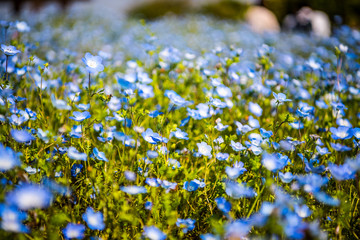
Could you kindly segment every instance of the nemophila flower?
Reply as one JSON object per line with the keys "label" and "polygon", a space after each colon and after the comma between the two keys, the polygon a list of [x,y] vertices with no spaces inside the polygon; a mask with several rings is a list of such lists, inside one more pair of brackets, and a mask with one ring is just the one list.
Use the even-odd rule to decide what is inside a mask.
{"label": "nemophila flower", "polygon": [[226,103],[221,101],[220,99],[216,99],[212,98],[209,103],[213,106],[217,108],[226,108],[227,106],[227,104]]}
{"label": "nemophila flower", "polygon": [[20,143],[29,143],[31,141],[35,140],[36,138],[32,136],[29,132],[25,130],[21,130],[11,129],[10,131],[12,138],[16,141]]}
{"label": "nemophila flower", "polygon": [[147,152],[147,156],[151,159],[157,158],[159,155],[156,151],[148,150]]}
{"label": "nemophila flower", "polygon": [[195,180],[189,181],[184,182],[184,184],[183,189],[184,189],[190,192],[195,191],[200,187],[200,188],[204,188],[205,187],[205,183],[200,181],[196,179],[193,179]]}
{"label": "nemophila flower", "polygon": [[17,30],[17,31],[22,32],[29,32],[30,30],[30,28],[28,24],[24,21],[17,21],[15,24],[15,26]]}
{"label": "nemophila flower", "polygon": [[311,115],[314,109],[314,107],[309,106],[305,105],[307,106],[303,106],[300,108],[298,108],[296,112],[299,117],[307,117]]}
{"label": "nemophila flower", "polygon": [[82,171],[83,167],[83,165],[81,164],[74,164],[71,169],[71,176],[75,177]]}
{"label": "nemophila flower", "polygon": [[331,105],[332,106],[334,110],[340,111],[343,110],[348,109],[343,103],[339,102],[332,102]]}
{"label": "nemophila flower", "polygon": [[291,99],[287,99],[285,94],[281,93],[275,94],[277,93],[273,92],[273,95],[276,101],[276,103],[280,105],[284,103],[285,102],[292,101]]}
{"label": "nemophila flower", "polygon": [[70,137],[75,138],[81,138],[82,136],[82,126],[80,125],[73,125],[73,126],[70,133],[69,132]]}
{"label": "nemophila flower", "polygon": [[190,219],[191,218],[186,219],[182,219],[178,218],[176,224],[176,226],[180,227],[180,229],[181,227],[184,234],[185,232],[185,235],[188,231],[192,231],[195,227],[194,223],[195,225],[196,220]]}
{"label": "nemophila flower", "polygon": [[129,181],[135,181],[136,179],[136,173],[135,173],[131,171],[125,171],[124,174],[125,178]]}
{"label": "nemophila flower", "polygon": [[154,187],[158,187],[160,186],[162,181],[160,179],[156,178],[147,178],[145,181],[145,183],[149,185],[150,186]]}
{"label": "nemophila flower", "polygon": [[68,223],[67,225],[62,231],[64,235],[65,239],[83,239],[85,235],[84,234],[85,230],[85,226],[82,224]]}
{"label": "nemophila flower", "polygon": [[287,172],[285,173],[280,172],[278,173],[280,178],[283,183],[290,183],[295,177],[291,172]]}
{"label": "nemophila flower", "polygon": [[71,147],[68,148],[67,154],[69,158],[75,160],[79,160],[86,161],[87,159],[87,155],[86,153],[82,153],[77,150],[76,148],[71,146]]}
{"label": "nemophila flower", "polygon": [[10,46],[12,45],[6,46],[8,45],[1,44],[1,49],[6,56],[13,56],[21,52],[20,50],[17,50],[15,46]]}
{"label": "nemophila flower", "polygon": [[219,240],[221,239],[220,236],[218,236],[208,233],[200,235],[200,239],[203,240]]}
{"label": "nemophila flower", "polygon": [[154,204],[150,201],[147,201],[144,205],[145,209],[147,210],[151,210],[153,205]]}
{"label": "nemophila flower", "polygon": [[317,152],[321,155],[325,155],[330,153],[332,153],[327,150],[329,149],[325,147],[323,148],[319,147],[321,146],[316,146],[316,148]]}
{"label": "nemophila flower", "polygon": [[94,56],[90,53],[86,53],[84,58],[82,58],[83,63],[86,65],[86,68],[89,73],[91,73],[95,74],[104,70],[104,66],[102,64],[102,58],[99,56]]}
{"label": "nemophila flower", "polygon": [[360,139],[360,128],[353,128],[352,130],[352,134],[356,139]]}
{"label": "nemophila flower", "polygon": [[259,104],[251,102],[250,101],[248,107],[250,112],[256,116],[259,117],[262,115],[263,109],[261,108]]}
{"label": "nemophila flower", "polygon": [[133,185],[134,186],[124,186],[120,187],[120,190],[131,195],[135,195],[140,194],[147,193],[147,189],[146,188],[141,186],[137,186]]}
{"label": "nemophila flower", "polygon": [[161,183],[161,187],[165,189],[166,189],[166,193],[167,193],[171,190],[173,190],[177,187],[177,183],[166,181],[168,180],[162,180]]}
{"label": "nemophila flower", "polygon": [[223,213],[228,214],[226,213],[230,212],[231,208],[231,203],[226,200],[225,198],[221,197],[217,198],[216,197],[215,201],[217,205],[217,206]]}
{"label": "nemophila flower", "polygon": [[226,187],[225,191],[227,195],[235,199],[238,199],[243,197],[247,198],[251,198],[255,196],[256,196],[256,194],[252,188],[248,187],[244,184],[240,184],[236,182],[232,181],[228,181],[227,183],[226,181]]}
{"label": "nemophila flower", "polygon": [[319,192],[322,186],[326,185],[328,182],[328,178],[322,177],[321,175],[315,174],[309,174],[305,175],[298,175],[296,179],[298,183],[302,186],[303,186],[304,191],[311,193]]}
{"label": "nemophila flower", "polygon": [[176,128],[176,131],[171,132],[169,136],[170,136],[171,139],[173,136],[179,139],[188,140],[189,138],[188,139],[188,134],[180,129],[178,128]]}
{"label": "nemophila flower", "polygon": [[348,163],[344,163],[343,165],[338,165],[330,163],[329,162],[328,168],[330,172],[334,178],[340,181],[353,179],[355,178],[356,170],[357,169],[353,169]]}
{"label": "nemophila flower", "polygon": [[212,147],[206,143],[204,142],[200,142],[202,143],[197,143],[198,149],[198,153],[200,156],[204,156],[211,157]]}
{"label": "nemophila flower", "polygon": [[235,163],[234,163],[233,167],[226,167],[225,171],[227,175],[230,179],[235,179],[237,178],[246,171],[247,171],[246,168],[242,167],[245,165],[240,161]]}
{"label": "nemophila flower", "polygon": [[102,161],[108,162],[108,159],[106,157],[104,152],[100,152],[97,148],[94,148],[93,151],[93,153],[96,159]]}
{"label": "nemophila flower", "polygon": [[295,206],[294,204],[294,209],[298,216],[302,218],[306,218],[310,216],[312,213],[312,212],[306,204],[300,205],[296,204]]}
{"label": "nemophila flower", "polygon": [[229,154],[227,153],[217,153],[216,155],[216,159],[220,161],[223,161],[228,159],[229,158]]}
{"label": "nemophila flower", "polygon": [[190,120],[190,116],[186,118],[182,120],[181,119],[180,127],[182,127],[188,124],[189,120]]}
{"label": "nemophila flower", "polygon": [[87,223],[88,227],[92,230],[103,230],[105,227],[104,218],[102,213],[100,212],[96,212],[90,207],[88,207],[86,211],[82,216],[83,220]]}
{"label": "nemophila flower", "polygon": [[45,208],[49,207],[53,200],[53,196],[51,192],[46,188],[39,185],[31,184],[25,184],[19,186],[7,194],[5,198],[6,203],[13,206],[16,206],[17,208],[25,211],[33,209]]}
{"label": "nemophila flower", "polygon": [[231,143],[230,145],[235,152],[241,151],[247,149],[239,142],[235,142],[232,140],[231,139]]}
{"label": "nemophila flower", "polygon": [[176,91],[170,90],[166,90],[164,94],[165,96],[169,98],[171,103],[179,107],[183,107],[188,105],[192,103],[188,101],[187,101],[175,92]]}
{"label": "nemophila flower", "polygon": [[269,130],[269,131],[264,130],[266,129],[260,128],[260,133],[263,138],[270,138],[273,134],[273,132]]}
{"label": "nemophila flower", "polygon": [[252,116],[250,114],[249,118],[248,123],[251,128],[256,129],[260,127],[259,121]]}
{"label": "nemophila flower", "polygon": [[237,127],[236,133],[239,135],[244,134],[253,130],[253,128],[251,128],[251,127],[247,125],[243,125],[243,124],[237,121],[234,122]]}
{"label": "nemophila flower", "polygon": [[153,118],[156,118],[158,116],[163,114],[164,113],[157,110],[153,110],[155,111],[150,112],[148,115]]}
{"label": "nemophila flower", "polygon": [[32,168],[31,166],[27,166],[24,170],[29,174],[32,175],[38,173],[36,172],[40,172],[40,169]]}
{"label": "nemophila flower", "polygon": [[151,240],[165,240],[167,237],[167,235],[165,234],[160,230],[156,227],[154,226],[150,226],[148,227],[144,227],[144,229],[143,236]]}
{"label": "nemophila flower", "polygon": [[142,134],[142,138],[143,136],[144,140],[152,144],[156,144],[160,142],[168,143],[166,142],[169,140],[164,137],[161,137],[158,133],[154,133],[152,129],[150,128],[149,128],[144,132]]}
{"label": "nemophila flower", "polygon": [[73,116],[71,116],[68,118],[76,121],[81,122],[82,122],[82,121],[91,117],[91,114],[87,111],[82,112],[74,111],[73,114]]}
{"label": "nemophila flower", "polygon": [[221,84],[222,85],[217,86],[216,89],[216,93],[217,93],[219,97],[224,98],[230,98],[232,97],[232,93],[230,88],[226,86]]}
{"label": "nemophila flower", "polygon": [[225,238],[228,239],[243,239],[248,234],[251,229],[251,226],[247,222],[239,220],[235,220],[237,221],[233,221],[225,225]]}
{"label": "nemophila flower", "polygon": [[27,219],[27,214],[24,212],[17,209],[13,207],[4,205],[5,204],[0,204],[0,216],[2,220],[1,221],[1,228],[6,231],[9,232],[24,233],[28,233],[29,231],[28,227],[24,225],[23,224],[22,222]]}
{"label": "nemophila flower", "polygon": [[269,170],[275,172],[282,169],[288,164],[289,160],[290,159],[286,156],[282,155],[279,153],[275,154],[271,154],[265,153],[262,158],[262,164]]}
{"label": "nemophila flower", "polygon": [[71,110],[71,106],[67,104],[67,102],[63,100],[57,99],[56,99],[54,94],[51,95],[51,100],[54,107],[60,110]]}
{"label": "nemophila flower", "polygon": [[75,105],[78,109],[82,111],[86,111],[90,108],[90,104],[78,104],[80,105]]}
{"label": "nemophila flower", "polygon": [[342,139],[340,140],[350,139],[353,135],[352,129],[348,127],[345,127],[341,126],[337,128],[333,127],[330,128],[330,132],[332,133],[331,137],[335,140]]}
{"label": "nemophila flower", "polygon": [[303,123],[299,120],[297,121],[296,121],[289,123],[289,127],[290,126],[294,129],[303,129],[304,127],[304,123]]}
{"label": "nemophila flower", "polygon": [[352,128],[352,125],[348,119],[340,118],[339,117],[336,121],[336,123],[340,126],[342,126]]}
{"label": "nemophila flower", "polygon": [[315,101],[315,104],[318,108],[323,109],[327,109],[330,107],[322,100],[319,100]]}
{"label": "nemophila flower", "polygon": [[218,130],[219,131],[223,131],[229,127],[229,125],[224,125],[221,123],[221,119],[219,117],[216,121],[217,124],[214,128]]}
{"label": "nemophila flower", "polygon": [[2,172],[10,170],[17,166],[21,166],[21,162],[18,154],[15,152],[9,147],[4,147],[0,142],[0,171],[2,171]]}
{"label": "nemophila flower", "polygon": [[349,151],[353,149],[349,147],[341,144],[339,143],[330,143],[331,147],[336,151],[342,152],[345,151]]}
{"label": "nemophila flower", "polygon": [[338,206],[340,205],[340,201],[337,199],[332,197],[324,192],[319,191],[314,193],[314,197],[319,201],[327,205],[332,206]]}

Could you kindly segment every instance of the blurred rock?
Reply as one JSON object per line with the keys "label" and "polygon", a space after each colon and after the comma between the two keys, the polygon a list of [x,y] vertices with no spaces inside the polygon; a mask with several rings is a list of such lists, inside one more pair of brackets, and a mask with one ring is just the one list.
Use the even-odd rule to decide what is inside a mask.
{"label": "blurred rock", "polygon": [[269,10],[267,8],[259,6],[251,6],[247,11],[245,15],[245,19],[246,21],[254,32],[262,33],[267,32],[279,32],[280,30],[280,26],[275,15]]}

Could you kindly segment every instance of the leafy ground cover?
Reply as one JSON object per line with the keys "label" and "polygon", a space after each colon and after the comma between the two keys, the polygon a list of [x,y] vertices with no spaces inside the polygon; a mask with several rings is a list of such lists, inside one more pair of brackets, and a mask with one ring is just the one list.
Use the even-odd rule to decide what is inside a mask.
{"label": "leafy ground cover", "polygon": [[24,21],[1,22],[3,39],[1,61],[2,71],[0,109],[0,160],[1,180],[0,195],[1,239],[8,239],[206,239],[356,239],[360,238],[359,199],[360,144],[359,113],[360,80],[359,59],[360,32],[345,26],[338,27],[331,38],[321,39],[302,34],[268,34],[261,36],[250,32],[246,26],[238,23],[217,21],[203,17],[167,18],[148,23],[135,21],[121,21],[108,17],[75,13],[66,17],[43,14],[35,18],[24,15]]}

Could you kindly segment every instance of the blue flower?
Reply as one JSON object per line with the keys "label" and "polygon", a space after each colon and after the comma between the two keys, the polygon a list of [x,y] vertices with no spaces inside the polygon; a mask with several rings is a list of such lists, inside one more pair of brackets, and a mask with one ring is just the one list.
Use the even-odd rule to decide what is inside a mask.
{"label": "blue flower", "polygon": [[289,161],[289,158],[278,153],[279,154],[271,154],[265,153],[262,158],[262,164],[269,170],[275,172],[282,169],[286,166]]}
{"label": "blue flower", "polygon": [[216,155],[216,159],[220,161],[223,161],[228,159],[229,158],[229,154],[227,153],[217,153]]}
{"label": "blue flower", "polygon": [[192,231],[195,227],[195,222],[197,221],[189,218],[187,219],[182,219],[178,218],[176,224],[179,227],[183,228],[183,233],[185,233],[185,235],[188,231]]}
{"label": "blue flower", "polygon": [[151,240],[165,240],[167,236],[160,230],[156,227],[154,226],[150,226],[148,227],[144,227],[144,229],[143,236],[150,239]]}
{"label": "blue flower", "polygon": [[22,165],[18,154],[15,152],[9,147],[4,147],[0,142],[0,171],[7,171],[14,168],[14,167]]}
{"label": "blue flower", "polygon": [[95,73],[95,74],[104,70],[104,66],[102,64],[102,58],[99,56],[93,56],[92,54],[88,53],[86,53],[85,56],[85,58],[82,58],[83,63],[86,65],[86,69],[87,69],[89,73]]}
{"label": "blue flower", "polygon": [[325,155],[330,153],[326,147],[322,148],[320,146],[316,146],[316,148],[317,152],[321,155]]}
{"label": "blue flower", "polygon": [[331,127],[330,130],[332,134],[331,137],[335,140],[342,139],[340,140],[350,139],[353,135],[353,133],[351,129],[352,128],[341,126],[337,128]]}
{"label": "blue flower", "polygon": [[232,93],[230,88],[222,84],[216,87],[216,91],[219,96],[219,97],[224,98],[230,98],[232,97]]}
{"label": "blue flower", "polygon": [[96,212],[90,207],[88,207],[86,211],[82,216],[83,220],[87,223],[88,227],[92,230],[103,230],[105,227],[103,215],[101,212]]}
{"label": "blue flower", "polygon": [[256,194],[252,188],[248,187],[244,184],[240,184],[236,182],[232,181],[228,181],[227,183],[226,181],[226,187],[225,191],[227,195],[235,199],[238,199],[243,197],[250,198],[251,198],[257,195]]}
{"label": "blue flower", "polygon": [[53,195],[48,189],[43,187],[39,185],[31,184],[25,184],[19,186],[15,189],[6,195],[5,199],[8,204],[15,206],[19,209],[24,210],[28,210],[41,208],[45,208],[49,207],[53,200]]}
{"label": "blue flower", "polygon": [[180,127],[182,127],[188,124],[189,120],[190,120],[190,116],[182,120],[181,121]]}
{"label": "blue flower", "polygon": [[197,143],[198,149],[198,153],[200,156],[204,156],[211,157],[212,147],[206,143],[204,142],[200,142],[202,143]]}
{"label": "blue flower", "polygon": [[266,129],[260,128],[260,133],[263,138],[270,138],[273,134],[273,132],[269,130],[269,131],[264,130]]}
{"label": "blue flower", "polygon": [[131,171],[126,171],[124,172],[125,178],[129,181],[135,181],[137,176],[135,175],[137,174]]}
{"label": "blue flower", "polygon": [[74,164],[71,169],[71,176],[76,177],[81,171],[83,169],[83,165],[81,164]]}
{"label": "blue flower", "polygon": [[184,189],[190,192],[195,191],[200,187],[200,188],[204,188],[205,187],[205,183],[203,182],[198,181],[200,180],[194,179],[196,180],[188,181],[184,182],[184,184],[183,189]]}
{"label": "blue flower", "polygon": [[93,153],[96,158],[97,159],[101,161],[103,161],[108,162],[108,159],[106,157],[104,152],[100,152],[97,148],[94,148],[93,151]]}
{"label": "blue flower", "polygon": [[287,172],[285,173],[279,172],[279,176],[282,182],[285,183],[290,183],[295,177],[291,172]]}
{"label": "blue flower", "polygon": [[60,110],[71,110],[71,106],[67,104],[67,102],[63,100],[57,99],[56,99],[54,94],[52,94],[51,97],[51,101],[54,107]]}
{"label": "blue flower", "polygon": [[135,185],[133,186],[124,186],[120,187],[120,190],[126,193],[133,195],[147,193],[147,189],[145,187],[139,186],[135,186]]}
{"label": "blue flower", "polygon": [[15,141],[19,142],[20,143],[27,143],[33,140],[35,140],[35,136],[34,138],[30,133],[25,130],[21,130],[11,129],[10,131],[11,135]]}
{"label": "blue flower", "polygon": [[230,145],[234,151],[238,152],[239,151],[245,150],[246,148],[239,142],[235,142],[232,140],[231,139],[231,143]]}
{"label": "blue flower", "polygon": [[331,163],[328,166],[328,170],[329,168],[330,172],[334,178],[341,181],[344,180],[348,180],[353,179],[355,178],[356,170],[357,169],[354,169],[347,163],[340,165],[339,166]]}
{"label": "blue flower", "polygon": [[262,114],[263,110],[260,106],[259,104],[251,102],[249,102],[249,111],[255,115],[255,116],[260,117]]}
{"label": "blue flower", "polygon": [[145,209],[147,210],[151,210],[153,205],[154,204],[150,201],[147,201],[144,205]]}
{"label": "blue flower", "polygon": [[82,224],[68,223],[66,227],[62,231],[66,239],[82,239],[84,238],[85,226]]}
{"label": "blue flower", "polygon": [[353,149],[349,147],[341,144],[339,143],[330,143],[331,147],[336,151],[342,152],[345,151],[349,151]]}
{"label": "blue flower", "polygon": [[230,212],[231,208],[231,203],[227,201],[226,200],[225,198],[221,197],[217,198],[216,197],[215,201],[217,205],[217,206],[223,213],[228,214],[226,213]]}
{"label": "blue flower", "polygon": [[275,94],[277,93],[273,92],[273,95],[277,103],[278,104],[280,105],[285,102],[291,101],[293,100],[287,99],[285,94],[281,93]]}
{"label": "blue flower", "polygon": [[319,201],[327,205],[332,206],[339,206],[340,202],[338,199],[333,198],[329,195],[323,192],[315,192],[314,195],[315,198]]}
{"label": "blue flower", "polygon": [[67,153],[69,158],[75,160],[79,160],[86,161],[87,159],[87,155],[88,154],[79,152],[76,148],[71,146],[70,148],[69,146]]}
{"label": "blue flower", "polygon": [[156,118],[158,116],[163,114],[164,113],[157,110],[150,112],[148,115],[153,118]]}
{"label": "blue flower", "polygon": [[170,138],[174,136],[175,137],[179,139],[189,140],[188,139],[190,138],[186,137],[189,135],[187,133],[178,128],[175,129],[177,130],[170,133]]}
{"label": "blue flower", "polygon": [[244,167],[243,169],[244,164],[240,161],[241,162],[237,162],[231,167],[227,166],[225,170],[225,171],[227,175],[230,179],[235,179],[237,178],[246,171],[247,171]]}
{"label": "blue flower", "polygon": [[168,141],[169,140],[164,137],[161,137],[158,133],[154,133],[152,129],[150,128],[147,129],[147,130],[142,133],[142,138],[143,136],[144,140],[152,144],[156,144],[160,142],[162,142],[167,143]]}
{"label": "blue flower", "polygon": [[182,107],[183,107],[190,104],[192,102],[187,101],[184,99],[174,91],[172,90],[166,90],[164,95],[169,98],[171,103],[177,106]]}
{"label": "blue flower", "polygon": [[15,46],[10,46],[12,45],[6,46],[8,45],[1,44],[1,49],[7,57],[8,56],[13,56],[21,52],[20,50],[17,50]]}
{"label": "blue flower", "polygon": [[80,122],[91,117],[91,114],[87,111],[82,112],[74,111],[73,114],[74,115],[68,118],[79,122]]}

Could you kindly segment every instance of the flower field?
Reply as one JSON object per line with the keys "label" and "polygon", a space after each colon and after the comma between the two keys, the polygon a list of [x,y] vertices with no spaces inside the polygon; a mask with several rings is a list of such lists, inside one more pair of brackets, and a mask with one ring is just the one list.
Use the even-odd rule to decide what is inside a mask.
{"label": "flower field", "polygon": [[217,20],[201,16],[191,16],[183,18],[168,17],[152,22],[125,20],[75,13],[66,17],[60,17],[50,14],[40,14],[35,18],[25,15],[23,21],[1,21],[0,144],[0,239],[204,239],[360,239],[359,186],[360,160],[360,32],[345,26],[336,26],[331,38],[322,39],[303,33],[255,34],[244,24]]}

